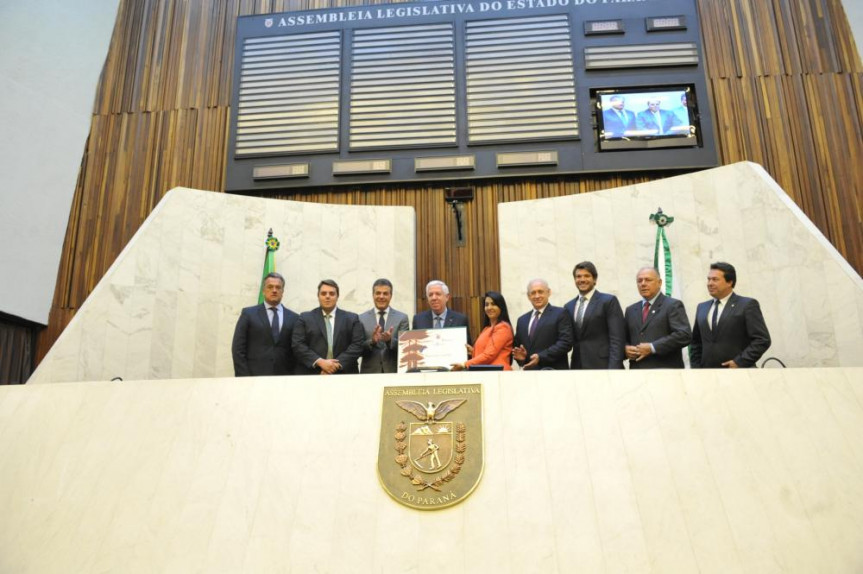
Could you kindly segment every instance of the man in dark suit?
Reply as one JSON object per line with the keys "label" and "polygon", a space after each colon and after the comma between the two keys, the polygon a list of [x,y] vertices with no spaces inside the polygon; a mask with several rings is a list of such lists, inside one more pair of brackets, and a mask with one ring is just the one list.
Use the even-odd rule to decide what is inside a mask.
{"label": "man in dark suit", "polygon": [[609,98],[610,107],[603,111],[603,134],[605,138],[616,138],[623,137],[625,131],[636,130],[636,116],[634,112],[625,109],[625,98],[619,95],[614,95]]}
{"label": "man in dark suit", "polygon": [[691,341],[691,331],[685,309],[681,301],[664,295],[660,292],[662,281],[657,270],[651,266],[640,269],[637,275],[637,284],[642,300],[628,307],[625,312],[626,336],[625,356],[630,360],[629,369],[668,368],[684,368],[682,351]]}
{"label": "man in dark suit", "polygon": [[442,280],[432,280],[427,285],[425,290],[427,299],[430,309],[415,315],[413,319],[413,330],[424,329],[458,327],[466,327],[467,341],[470,344],[470,336],[468,318],[463,314],[447,308],[450,295],[449,288]]}
{"label": "man in dark suit", "polygon": [[568,369],[567,355],[572,347],[573,338],[572,329],[572,321],[564,309],[549,304],[551,289],[544,279],[534,279],[528,283],[527,295],[534,309],[518,318],[513,348],[513,358],[525,369],[545,369],[564,370]]}
{"label": "man in dark suit", "polygon": [[647,109],[638,113],[636,120],[636,126],[638,130],[654,131],[658,135],[665,135],[671,133],[683,133],[672,128],[683,125],[675,114],[669,111],[660,109],[660,99],[652,99],[647,102]]}
{"label": "man in dark suit", "polygon": [[291,346],[292,332],[298,315],[281,304],[285,283],[284,277],[277,273],[271,273],[266,276],[262,290],[264,295],[264,303],[249,307],[243,309],[236,325],[232,343],[232,353],[235,376],[268,376],[293,374],[295,362]]}
{"label": "man in dark suit", "polygon": [[393,285],[388,279],[377,279],[373,285],[373,295],[374,307],[358,316],[365,333],[365,338],[360,373],[397,373],[398,341],[399,335],[409,329],[409,323],[407,315],[390,307]]}
{"label": "man in dark suit", "polygon": [[358,374],[358,360],[362,353],[364,337],[363,328],[356,314],[336,307],[339,295],[339,288],[335,281],[327,279],[321,281],[318,286],[319,308],[300,314],[294,329],[292,339],[292,348],[297,361],[295,374]]}
{"label": "man in dark suit", "polygon": [[707,287],[712,300],[698,304],[690,349],[691,367],[696,368],[723,368],[753,367],[770,346],[771,339],[757,300],[740,296],[733,292],[736,281],[736,271],[732,264],[718,262],[710,265],[707,281]]}
{"label": "man in dark suit", "polygon": [[625,330],[625,326],[622,309],[616,296],[597,291],[596,286],[598,275],[595,265],[589,261],[584,261],[577,264],[573,270],[574,281],[580,295],[563,306],[573,323],[573,334],[574,342],[570,365],[570,369],[623,369]]}

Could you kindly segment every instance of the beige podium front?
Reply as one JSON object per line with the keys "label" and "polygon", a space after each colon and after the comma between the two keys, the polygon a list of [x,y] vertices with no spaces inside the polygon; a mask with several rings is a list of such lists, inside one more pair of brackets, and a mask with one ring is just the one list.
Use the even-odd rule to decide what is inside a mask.
{"label": "beige podium front", "polygon": [[[861,572],[863,563],[863,368],[713,371],[482,373],[78,383],[0,387],[0,572],[334,572],[665,572]],[[485,474],[474,493],[457,506],[433,512],[413,510],[397,504],[380,487],[376,474],[383,386],[482,383],[484,396]]]}

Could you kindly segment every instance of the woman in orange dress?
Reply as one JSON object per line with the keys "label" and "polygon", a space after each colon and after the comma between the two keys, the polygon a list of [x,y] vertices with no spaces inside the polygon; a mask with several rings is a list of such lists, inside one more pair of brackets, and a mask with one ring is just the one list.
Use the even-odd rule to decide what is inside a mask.
{"label": "woman in orange dress", "polygon": [[457,371],[462,370],[472,365],[502,365],[504,370],[511,370],[511,357],[513,342],[513,333],[505,300],[501,293],[494,291],[487,291],[484,296],[484,307],[485,317],[482,330],[473,347],[467,344],[468,352],[474,357],[463,363],[452,364],[452,370]]}

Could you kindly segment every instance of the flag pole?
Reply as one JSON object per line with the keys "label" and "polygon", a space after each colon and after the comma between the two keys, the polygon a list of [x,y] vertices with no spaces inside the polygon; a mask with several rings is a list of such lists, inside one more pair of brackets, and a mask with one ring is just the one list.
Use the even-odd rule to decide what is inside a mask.
{"label": "flag pole", "polygon": [[264,302],[264,296],[263,289],[265,280],[268,274],[276,271],[275,252],[279,249],[280,243],[278,239],[274,237],[272,228],[270,228],[265,243],[266,248],[259,292],[258,303],[260,304]]}

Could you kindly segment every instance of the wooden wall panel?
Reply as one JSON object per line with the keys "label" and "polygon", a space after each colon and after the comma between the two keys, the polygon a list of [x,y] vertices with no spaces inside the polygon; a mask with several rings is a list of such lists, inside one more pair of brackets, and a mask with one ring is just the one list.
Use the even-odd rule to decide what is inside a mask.
{"label": "wooden wall panel", "polygon": [[21,384],[27,382],[33,370],[33,360],[38,330],[38,325],[8,315],[0,312],[0,385],[15,384]]}
{"label": "wooden wall panel", "polygon": [[[37,359],[46,352],[129,239],[166,191],[178,185],[217,191],[223,190],[236,17],[242,15],[379,3],[359,0],[126,0],[122,3],[96,98],[90,135],[77,185],[48,327],[40,336]],[[863,72],[840,0],[698,0],[720,161],[725,164],[746,160],[762,164],[859,272],[863,270],[863,137]],[[666,177],[669,173],[634,173],[626,174],[591,174],[536,180],[508,180],[476,184],[475,200],[466,206],[467,245],[455,248],[452,238],[454,217],[443,199],[443,187],[425,184],[341,190],[317,190],[276,196],[297,200],[336,203],[413,206],[417,213],[417,284],[413,287],[421,309],[423,284],[432,277],[446,280],[452,288],[455,308],[469,313],[476,332],[480,321],[480,299],[486,290],[500,288],[496,204],[502,202],[582,193]]]}

